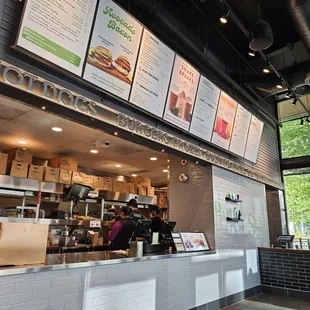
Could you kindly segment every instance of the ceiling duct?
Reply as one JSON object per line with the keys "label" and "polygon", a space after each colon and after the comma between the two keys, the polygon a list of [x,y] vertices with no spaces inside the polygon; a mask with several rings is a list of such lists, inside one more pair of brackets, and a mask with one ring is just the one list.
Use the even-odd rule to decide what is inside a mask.
{"label": "ceiling duct", "polygon": [[310,54],[310,0],[290,0],[290,9],[294,20],[296,24],[296,27],[303,42]]}

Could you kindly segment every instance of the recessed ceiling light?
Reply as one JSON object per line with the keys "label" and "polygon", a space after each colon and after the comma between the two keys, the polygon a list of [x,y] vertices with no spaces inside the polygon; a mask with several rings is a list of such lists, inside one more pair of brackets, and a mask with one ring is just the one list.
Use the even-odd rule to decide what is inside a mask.
{"label": "recessed ceiling light", "polygon": [[115,167],[120,168],[121,166],[121,164],[115,164]]}
{"label": "recessed ceiling light", "polygon": [[199,161],[196,161],[196,164],[199,164]]}
{"label": "recessed ceiling light", "polygon": [[282,89],[284,87],[280,84],[279,84],[275,86],[279,89]]}
{"label": "recessed ceiling light", "polygon": [[265,73],[270,73],[270,70],[268,68],[264,68],[263,71]]}
{"label": "recessed ceiling light", "polygon": [[89,153],[97,154],[98,152],[98,150],[93,149],[89,151],[91,152]]}
{"label": "recessed ceiling light", "polygon": [[137,177],[137,174],[132,174],[132,177]]}
{"label": "recessed ceiling light", "polygon": [[23,144],[23,145],[27,144],[27,141],[21,140],[18,141],[19,144]]}
{"label": "recessed ceiling light", "polygon": [[62,128],[58,127],[53,127],[52,130],[56,132],[62,132]]}
{"label": "recessed ceiling light", "polygon": [[42,108],[41,106],[42,110],[46,110],[46,106],[42,106]]}
{"label": "recessed ceiling light", "polygon": [[151,157],[150,160],[152,161],[156,161],[158,159],[155,157]]}
{"label": "recessed ceiling light", "polygon": [[163,149],[160,151],[165,152],[165,150]]}
{"label": "recessed ceiling light", "polygon": [[166,169],[163,170],[164,173],[168,173],[170,171]]}
{"label": "recessed ceiling light", "polygon": [[114,135],[117,136],[118,134],[118,132],[114,132]]}

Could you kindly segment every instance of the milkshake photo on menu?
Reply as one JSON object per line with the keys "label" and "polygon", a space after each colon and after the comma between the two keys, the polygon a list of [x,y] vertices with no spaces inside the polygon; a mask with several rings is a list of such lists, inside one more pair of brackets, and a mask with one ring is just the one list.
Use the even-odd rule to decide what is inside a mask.
{"label": "milkshake photo on menu", "polygon": [[102,0],[100,2],[95,22],[94,30],[92,36],[83,78],[88,81],[126,100],[128,100],[136,64],[138,51],[143,29],[142,25],[135,19],[111,0]]}
{"label": "milkshake photo on menu", "polygon": [[167,101],[165,110],[164,119],[182,129],[188,130],[191,121],[194,104],[195,99],[200,75],[198,71],[196,70],[188,63],[183,59],[177,55],[175,60]]}
{"label": "milkshake photo on menu", "polygon": [[224,92],[222,91],[220,96],[217,114],[216,116],[215,123],[213,131],[212,141],[211,142],[227,150],[228,150],[230,143],[232,132],[234,122],[238,103]]}

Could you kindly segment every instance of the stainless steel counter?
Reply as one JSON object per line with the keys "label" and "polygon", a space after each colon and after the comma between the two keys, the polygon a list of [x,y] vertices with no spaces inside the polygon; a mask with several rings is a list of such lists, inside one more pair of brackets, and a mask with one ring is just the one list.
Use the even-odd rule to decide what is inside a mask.
{"label": "stainless steel counter", "polygon": [[119,264],[143,261],[149,261],[169,259],[186,257],[210,255],[215,254],[215,251],[171,254],[155,255],[139,257],[129,257],[122,253],[117,253],[105,251],[100,252],[86,252],[78,253],[56,254],[50,254],[46,255],[46,260],[44,264],[22,266],[4,267],[0,267],[0,276],[12,275],[29,273],[62,270],[76,268],[81,268],[99,266],[111,264]]}

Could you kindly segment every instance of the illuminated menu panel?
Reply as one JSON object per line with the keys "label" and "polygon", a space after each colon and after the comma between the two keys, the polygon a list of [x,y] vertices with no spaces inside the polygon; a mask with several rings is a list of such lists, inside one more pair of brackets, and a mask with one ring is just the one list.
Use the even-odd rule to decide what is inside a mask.
{"label": "illuminated menu panel", "polygon": [[194,104],[200,75],[198,71],[192,67],[189,63],[179,56],[177,55],[175,59],[172,76],[167,99],[164,116],[164,119],[176,126],[185,130],[189,130],[192,114]]}
{"label": "illuminated menu panel", "polygon": [[134,18],[111,0],[101,0],[99,5],[87,58],[87,62],[83,78],[88,81],[98,86],[123,99],[128,100],[134,73],[141,38],[143,29],[142,25]]}
{"label": "illuminated menu panel", "polygon": [[242,157],[243,157],[245,150],[249,128],[251,120],[251,113],[242,106],[239,104],[238,106],[236,115],[233,129],[231,142],[229,150],[234,153]]}
{"label": "illuminated menu panel", "polygon": [[165,105],[166,98],[173,65],[175,53],[145,28],[143,35],[135,76],[130,97],[130,102],[155,115],[159,117],[162,117]]}
{"label": "illuminated menu panel", "polygon": [[217,113],[215,123],[214,125],[212,138],[211,142],[219,146],[224,149],[228,150],[230,144],[232,133],[233,126],[237,108],[237,102],[225,93],[226,92],[221,91]]}
{"label": "illuminated menu panel", "polygon": [[98,0],[70,1],[44,0],[27,0],[19,33],[17,40],[17,45],[46,60],[56,65],[77,75],[81,76],[86,52],[89,39],[96,6]]}
{"label": "illuminated menu panel", "polygon": [[209,141],[211,140],[212,132],[218,104],[220,93],[220,89],[206,78],[203,76],[201,76],[198,89],[197,94],[194,110],[190,128],[190,132],[196,136],[204,140]]}
{"label": "illuminated menu panel", "polygon": [[251,121],[250,128],[247,141],[244,157],[248,160],[254,163],[256,163],[258,155],[263,128],[264,124],[253,115],[252,116]]}

